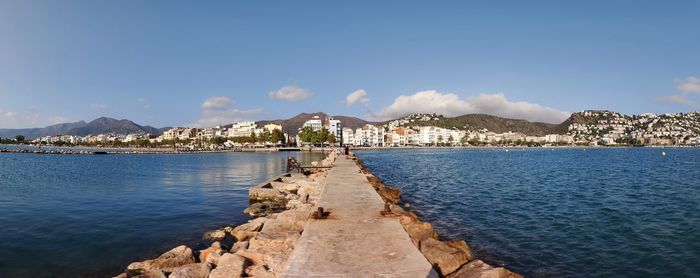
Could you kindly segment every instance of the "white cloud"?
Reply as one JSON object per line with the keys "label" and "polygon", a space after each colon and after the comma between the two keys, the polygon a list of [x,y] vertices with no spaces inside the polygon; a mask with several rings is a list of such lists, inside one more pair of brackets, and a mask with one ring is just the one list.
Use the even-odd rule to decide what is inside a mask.
{"label": "white cloud", "polygon": [[531,121],[553,123],[561,123],[571,114],[569,113],[536,104],[521,101],[517,102],[509,101],[504,94],[483,94],[465,99],[461,99],[457,94],[445,93],[445,94],[432,90],[418,92],[412,95],[404,95],[400,96],[390,105],[377,114],[372,116],[377,120],[388,120],[416,113],[435,113],[452,117],[466,114],[479,113],[488,114],[501,117],[519,119],[523,119]]}
{"label": "white cloud", "polygon": [[137,102],[142,103],[146,102],[146,98],[142,97],[138,97],[140,98],[137,98]]}
{"label": "white cloud", "polygon": [[220,109],[225,108],[233,104],[233,101],[227,97],[221,96],[217,97],[212,97],[207,99],[202,103],[201,107],[205,109]]}
{"label": "white cloud", "polygon": [[106,105],[102,103],[94,103],[90,105],[93,110],[104,110],[106,107]]}
{"label": "white cloud", "polygon": [[291,101],[298,101],[309,97],[313,94],[311,92],[305,89],[300,88],[292,86],[286,86],[274,91],[270,91],[267,96],[272,99],[278,100]]}
{"label": "white cloud", "polygon": [[370,99],[367,96],[367,92],[363,89],[358,89],[351,93],[346,97],[346,106],[348,106],[349,107],[358,102],[360,102],[366,107],[369,103]]}
{"label": "white cloud", "polygon": [[689,76],[691,77],[687,77],[685,81],[680,81],[678,87],[677,85],[677,90],[684,94],[700,94],[700,78]]}
{"label": "white cloud", "polygon": [[240,110],[233,107],[234,101],[226,97],[212,97],[204,101],[201,106],[203,109],[199,120],[192,124],[191,125],[195,127],[213,127],[213,126],[229,124],[235,122],[245,120],[249,120],[250,118],[263,112],[262,108],[246,110]]}
{"label": "white cloud", "polygon": [[689,106],[694,104],[695,102],[681,95],[671,95],[667,96],[663,96],[657,97],[654,99],[661,102],[667,102],[682,105],[687,105]]}

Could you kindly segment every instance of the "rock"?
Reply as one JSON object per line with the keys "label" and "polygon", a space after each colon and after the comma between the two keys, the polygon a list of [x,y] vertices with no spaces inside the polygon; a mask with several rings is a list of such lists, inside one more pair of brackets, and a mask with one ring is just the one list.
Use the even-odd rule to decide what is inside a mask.
{"label": "rock", "polygon": [[433,238],[428,238],[420,241],[420,250],[432,265],[444,276],[445,276],[457,270],[464,264],[468,262],[470,258],[470,253],[469,255],[462,251],[461,249],[453,247],[446,243],[437,240]]}
{"label": "rock", "polygon": [[206,233],[203,238],[206,241],[221,241],[225,239],[226,235],[226,231],[223,229],[216,229],[218,230],[211,231]]}
{"label": "rock", "polygon": [[216,252],[209,254],[203,262],[207,264],[210,268],[217,266],[222,255],[221,254],[225,251],[220,251],[222,252]]}
{"label": "rock", "polygon": [[273,189],[275,189],[279,191],[282,191],[286,184],[286,183],[274,181],[269,183],[271,185]]}
{"label": "rock", "polygon": [[419,244],[422,241],[429,238],[437,239],[438,235],[437,234],[430,223],[416,221],[415,223],[409,224],[404,227],[416,247],[420,247]]}
{"label": "rock", "polygon": [[257,234],[257,232],[249,231],[243,231],[237,230],[239,231],[234,230],[233,234],[232,234],[235,240],[239,242],[248,240],[249,239],[253,237]]}
{"label": "rock", "polygon": [[238,226],[234,228],[233,227],[233,231],[252,231],[256,232],[260,230],[264,224],[268,219],[268,218],[263,217],[259,217],[252,220],[251,220],[247,223]]}
{"label": "rock", "polygon": [[137,270],[129,270],[127,271],[127,275],[128,277],[137,278],[164,278],[166,277],[163,273],[162,271],[153,269],[147,270],[143,270],[139,269]]}
{"label": "rock", "polygon": [[287,183],[293,183],[297,180],[293,177],[282,177],[281,180],[282,182]]}
{"label": "rock", "polygon": [[487,264],[480,260],[475,260],[466,264],[453,273],[447,276],[447,278],[522,278],[523,276],[512,272],[502,267],[498,267],[494,268],[493,266]]}
{"label": "rock", "polygon": [[264,202],[260,202],[252,204],[244,210],[244,212],[256,217],[261,216],[265,216],[284,210],[285,206],[284,202],[271,202],[268,201]]}
{"label": "rock", "polygon": [[259,201],[278,201],[284,199],[284,194],[280,191],[278,189],[272,188],[257,187],[253,187],[249,189],[249,196],[250,200]]}
{"label": "rock", "polygon": [[172,272],[176,268],[185,265],[195,263],[192,250],[183,245],[175,248],[167,252],[155,259],[141,262],[137,262],[130,264],[127,268],[127,274],[132,277],[130,273],[139,272],[143,273],[143,272],[151,270],[159,270],[168,273]]}
{"label": "rock", "polygon": [[[207,262],[207,258],[211,255],[215,254],[219,254],[223,251],[219,242],[217,241],[212,244],[212,246],[202,250],[199,253],[199,261],[202,262]],[[216,265],[216,263],[213,264]]]}
{"label": "rock", "polygon": [[316,196],[320,195],[320,186],[317,184],[313,182],[303,181],[299,181],[299,186],[300,186],[297,192],[298,195],[303,196],[305,195]]}
{"label": "rock", "polygon": [[225,278],[242,277],[246,266],[246,259],[238,255],[229,253],[226,253],[222,255],[218,265],[209,275],[210,278]]}
{"label": "rock", "polygon": [[451,241],[444,241],[450,246],[456,248],[460,250],[466,254],[468,259],[466,260],[471,261],[473,258],[472,253],[470,248],[464,240],[453,240]]}
{"label": "rock", "polygon": [[251,277],[262,278],[272,278],[277,277],[273,274],[275,273],[270,272],[266,265],[255,265],[248,267],[246,270],[246,274]]}
{"label": "rock", "polygon": [[241,241],[234,243],[232,248],[231,249],[231,253],[235,253],[242,250],[246,250],[248,248],[249,244],[249,242],[247,241]]}
{"label": "rock", "polygon": [[288,209],[293,209],[297,206],[303,204],[303,202],[302,201],[297,199],[298,200],[291,200],[287,202],[286,207]]}
{"label": "rock", "polygon": [[195,264],[190,264],[175,268],[172,273],[167,277],[171,278],[208,278],[210,270],[208,266],[204,263],[193,263]]}
{"label": "rock", "polygon": [[[294,209],[287,210],[282,212],[277,215],[276,220],[284,222],[290,224],[295,230],[302,231],[308,219],[311,212],[311,206],[301,206],[301,207]],[[264,226],[262,230],[265,230]]]}
{"label": "rock", "polygon": [[116,276],[112,277],[113,278],[126,278],[129,276],[125,273],[121,273],[123,274],[120,274]]}
{"label": "rock", "polygon": [[299,188],[299,185],[295,183],[289,183],[291,184],[286,184],[281,188],[284,190],[289,192],[294,193],[296,194]]}

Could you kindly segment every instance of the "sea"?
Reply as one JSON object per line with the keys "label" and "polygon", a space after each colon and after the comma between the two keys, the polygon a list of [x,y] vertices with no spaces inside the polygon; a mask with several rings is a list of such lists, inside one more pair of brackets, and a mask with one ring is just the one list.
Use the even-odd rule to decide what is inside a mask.
{"label": "sea", "polygon": [[355,152],[369,169],[389,186],[401,189],[403,204],[434,225],[442,239],[466,240],[477,258],[497,266],[504,266],[527,277],[700,277],[700,148],[494,148],[490,149],[408,149],[361,151]]}
{"label": "sea", "polygon": [[129,263],[154,258],[166,251],[183,244],[194,248],[203,246],[202,236],[206,231],[228,225],[237,225],[245,222],[250,218],[242,212],[248,205],[248,188],[286,170],[286,157],[292,156],[306,164],[322,159],[323,154],[318,152],[230,152],[225,153],[157,154],[80,155],[0,153],[0,277],[111,277],[123,272]]}

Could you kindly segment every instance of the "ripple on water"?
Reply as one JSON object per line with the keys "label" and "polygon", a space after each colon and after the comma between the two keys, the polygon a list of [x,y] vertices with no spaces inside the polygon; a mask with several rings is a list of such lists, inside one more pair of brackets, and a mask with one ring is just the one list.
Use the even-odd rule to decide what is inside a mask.
{"label": "ripple on water", "polygon": [[585,151],[578,149],[529,149],[506,152],[498,150],[428,150],[359,151],[358,155],[372,172],[391,185],[399,187],[403,194],[402,200],[409,203],[446,238],[466,239],[477,256],[497,265],[504,265],[530,277],[692,277],[700,272],[700,200],[700,149],[674,149],[674,155],[660,159],[655,149],[592,149]]}

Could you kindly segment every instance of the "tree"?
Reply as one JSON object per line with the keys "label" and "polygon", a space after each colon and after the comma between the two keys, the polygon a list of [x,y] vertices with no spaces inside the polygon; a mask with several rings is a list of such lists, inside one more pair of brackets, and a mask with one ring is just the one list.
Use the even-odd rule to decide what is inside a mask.
{"label": "tree", "polygon": [[255,143],[257,141],[257,137],[254,131],[251,131],[249,138],[249,139],[251,143]]}
{"label": "tree", "polygon": [[25,138],[25,136],[21,135],[16,135],[15,138],[17,142],[24,142]]}
{"label": "tree", "polygon": [[313,129],[309,126],[303,126],[299,133],[299,137],[302,142],[312,142],[315,136]]}
{"label": "tree", "polygon": [[452,145],[454,140],[453,136],[450,134],[448,138],[448,141],[449,145]]}
{"label": "tree", "polygon": [[285,140],[284,135],[281,130],[277,129],[273,129],[270,136],[271,136],[271,139],[272,143],[276,144],[280,143],[284,143],[283,141]]}
{"label": "tree", "polygon": [[220,136],[216,136],[210,140],[210,143],[215,145],[219,145],[223,144],[226,140],[222,137]]}
{"label": "tree", "polygon": [[438,146],[442,143],[444,139],[442,135],[438,135],[437,140],[437,144]]}

